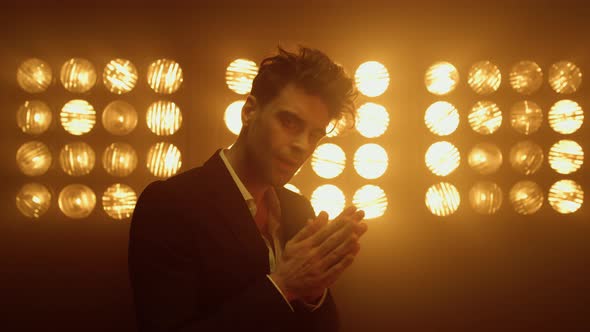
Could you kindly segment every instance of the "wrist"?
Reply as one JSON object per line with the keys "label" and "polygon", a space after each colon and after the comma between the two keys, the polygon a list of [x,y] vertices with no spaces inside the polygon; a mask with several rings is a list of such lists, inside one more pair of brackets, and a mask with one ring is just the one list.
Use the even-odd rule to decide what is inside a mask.
{"label": "wrist", "polygon": [[282,293],[282,294],[288,302],[291,302],[297,299],[296,295],[290,291],[288,289],[285,284],[284,279],[278,275],[272,272],[269,276]]}

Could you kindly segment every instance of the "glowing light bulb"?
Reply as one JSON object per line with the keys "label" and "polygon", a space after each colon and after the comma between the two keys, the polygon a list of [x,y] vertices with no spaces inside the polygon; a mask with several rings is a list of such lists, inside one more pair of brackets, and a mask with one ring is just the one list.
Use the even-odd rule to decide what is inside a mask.
{"label": "glowing light bulb", "polygon": [[110,61],[105,67],[103,73],[103,82],[106,88],[112,93],[119,95],[132,91],[136,85],[138,78],[138,73],[134,64],[129,60],[117,58]]}
{"label": "glowing light bulb", "polygon": [[488,95],[497,91],[501,83],[501,72],[497,66],[489,61],[480,61],[473,65],[470,70],[468,76],[468,83],[473,91],[481,95]]}
{"label": "glowing light bulb", "polygon": [[97,78],[97,74],[95,69],[91,62],[82,58],[72,58],[64,63],[61,69],[60,75],[60,79],[65,89],[71,92],[78,93],[83,93],[88,91],[95,85]]}
{"label": "glowing light bulb", "polygon": [[29,183],[22,186],[16,197],[16,205],[19,211],[25,216],[31,218],[38,218],[45,214],[49,208],[51,203],[51,192],[44,185],[37,183]]}
{"label": "glowing light bulb", "polygon": [[330,219],[332,219],[336,217],[343,211],[345,203],[345,197],[342,191],[336,186],[327,184],[318,187],[312,194],[310,200],[316,214],[317,215],[322,211],[326,211]]}
{"label": "glowing light bulb", "polygon": [[456,108],[450,103],[442,101],[438,101],[429,106],[425,113],[424,121],[429,130],[435,135],[444,136],[452,134],[457,128],[459,124],[459,114]]}
{"label": "glowing light bulb", "polygon": [[359,66],[355,73],[355,80],[358,90],[364,95],[370,97],[376,97],[382,95],[388,88],[390,80],[389,74],[386,67],[382,64],[376,61],[368,61]]}
{"label": "glowing light bulb", "polygon": [[385,193],[379,186],[371,185],[365,185],[356,191],[353,197],[353,204],[359,209],[364,211],[365,215],[365,219],[374,219],[383,216],[388,206],[388,202],[387,197]]}
{"label": "glowing light bulb", "polygon": [[555,63],[550,67],[548,79],[549,84],[554,91],[561,94],[570,94],[577,91],[582,82],[582,74],[580,68],[573,63],[568,61],[562,61]]}
{"label": "glowing light bulb", "polygon": [[460,194],[455,186],[446,182],[440,182],[428,188],[425,197],[425,202],[427,207],[431,213],[437,216],[448,216],[456,212],[460,204]]}
{"label": "glowing light bulb", "polygon": [[44,133],[49,127],[52,121],[52,114],[50,108],[43,102],[34,100],[32,101],[27,101],[18,108],[16,119],[17,117],[17,124],[24,134],[37,135]]}
{"label": "glowing light bulb", "polygon": [[440,176],[445,176],[453,172],[460,164],[460,157],[459,150],[451,143],[445,141],[441,141],[433,144],[429,147],[425,155],[425,163],[429,170],[434,174]]}
{"label": "glowing light bulb", "polygon": [[470,189],[469,196],[469,201],[471,206],[477,213],[490,215],[495,213],[501,208],[503,197],[501,188],[495,183],[488,181],[479,181]]}
{"label": "glowing light bulb", "polygon": [[316,148],[312,156],[312,163],[311,161],[312,168],[317,175],[323,178],[329,179],[334,178],[341,174],[344,169],[346,161],[346,157],[344,151],[337,145],[330,143],[320,145]]}
{"label": "glowing light bulb", "polygon": [[478,101],[472,108],[469,114],[468,119],[471,128],[476,132],[483,135],[488,135],[497,131],[500,127],[502,123],[502,114],[499,108],[495,103],[488,101]]}
{"label": "glowing light bulb", "polygon": [[244,59],[236,59],[229,64],[226,70],[226,83],[229,88],[233,91],[237,93],[242,95],[247,94],[251,91],[253,80],[258,72],[258,67],[255,62],[250,60]]}
{"label": "glowing light bulb", "polygon": [[451,63],[445,62],[437,62],[428,69],[425,75],[425,84],[428,91],[436,95],[445,95],[453,91],[457,86],[459,82],[459,74],[456,68]]}
{"label": "glowing light bulb", "polygon": [[366,179],[375,179],[380,177],[384,174],[388,167],[388,155],[384,148],[377,144],[369,143],[370,144],[365,144],[358,148],[354,155],[354,168],[360,176]]}
{"label": "glowing light bulb", "polygon": [[30,58],[21,63],[17,71],[16,78],[18,85],[25,91],[29,93],[40,93],[46,91],[50,85],[53,77],[51,67],[45,61],[35,58]]}
{"label": "glowing light bulb", "polygon": [[58,204],[61,211],[68,217],[78,219],[88,217],[94,209],[96,202],[96,197],[91,188],[81,184],[72,184],[63,188],[58,197]]}
{"label": "glowing light bulb", "polygon": [[134,190],[126,185],[117,183],[108,187],[103,194],[102,199],[103,209],[111,218],[119,220],[130,218],[134,210],[137,200],[137,196]]}
{"label": "glowing light bulb", "polygon": [[537,131],[541,126],[543,119],[543,113],[540,107],[535,103],[531,101],[522,101],[513,105],[511,109],[511,124],[514,129],[518,132],[522,134],[527,135],[531,134]]}
{"label": "glowing light bulb", "polygon": [[510,191],[510,200],[516,212],[523,215],[528,215],[536,213],[542,206],[544,198],[541,188],[535,183],[531,181],[520,181],[515,184]]}
{"label": "glowing light bulb", "polygon": [[37,141],[31,141],[24,144],[17,150],[16,159],[17,164],[22,173],[28,176],[39,176],[45,174],[52,164],[52,157],[49,148],[44,143]]}
{"label": "glowing light bulb", "polygon": [[158,59],[149,65],[147,73],[147,78],[148,84],[156,93],[165,94],[172,94],[178,90],[183,82],[183,71],[179,64],[173,60],[169,59]]}
{"label": "glowing light bulb", "polygon": [[581,186],[572,180],[561,180],[554,183],[549,190],[548,201],[554,210],[562,214],[568,214],[576,212],[582,206],[584,198],[584,193]]}
{"label": "glowing light bulb", "polygon": [[543,82],[543,73],[541,68],[533,61],[521,61],[513,66],[510,72],[509,78],[510,84],[515,91],[525,95],[529,95],[537,91],[541,86]]}
{"label": "glowing light bulb", "polygon": [[389,114],[383,106],[373,103],[366,103],[357,109],[356,128],[361,135],[368,138],[373,138],[381,136],[386,131],[389,124]]}

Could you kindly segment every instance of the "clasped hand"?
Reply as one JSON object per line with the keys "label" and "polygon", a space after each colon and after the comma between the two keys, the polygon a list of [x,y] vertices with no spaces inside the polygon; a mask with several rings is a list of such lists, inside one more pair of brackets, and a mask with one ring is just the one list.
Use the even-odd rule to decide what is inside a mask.
{"label": "clasped hand", "polygon": [[324,290],[332,285],[347,267],[351,265],[360,249],[359,239],[366,232],[368,228],[366,223],[361,222],[364,217],[364,212],[351,205],[331,222],[328,222],[328,214],[322,210],[317,218],[308,220],[307,225],[303,228],[290,240],[286,244],[278,267],[270,276],[277,285],[283,292],[289,301],[300,299],[308,302],[316,300],[323,294]]}

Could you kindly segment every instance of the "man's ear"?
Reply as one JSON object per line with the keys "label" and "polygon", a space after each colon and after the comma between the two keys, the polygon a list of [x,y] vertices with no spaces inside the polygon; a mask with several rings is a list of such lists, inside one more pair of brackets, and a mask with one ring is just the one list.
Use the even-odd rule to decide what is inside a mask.
{"label": "man's ear", "polygon": [[241,118],[243,127],[248,127],[256,117],[258,106],[256,98],[252,95],[248,95],[248,96],[243,107],[242,106]]}

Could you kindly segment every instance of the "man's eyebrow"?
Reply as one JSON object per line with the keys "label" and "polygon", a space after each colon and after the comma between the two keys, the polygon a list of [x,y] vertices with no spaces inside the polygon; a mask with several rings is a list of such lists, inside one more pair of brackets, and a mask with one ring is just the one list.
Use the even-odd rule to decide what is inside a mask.
{"label": "man's eyebrow", "polygon": [[[301,118],[300,118],[298,114],[292,111],[285,109],[280,109],[279,111],[279,115],[284,116],[288,116],[290,117],[301,125],[306,123],[306,121]],[[324,136],[327,134],[326,129],[328,128],[318,128],[313,130],[313,132],[318,134],[319,135]]]}
{"label": "man's eyebrow", "polygon": [[279,109],[279,114],[283,116],[288,116],[290,117],[301,124],[305,123],[305,121],[301,118],[294,112],[286,109],[281,109],[280,111]]}

